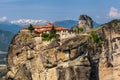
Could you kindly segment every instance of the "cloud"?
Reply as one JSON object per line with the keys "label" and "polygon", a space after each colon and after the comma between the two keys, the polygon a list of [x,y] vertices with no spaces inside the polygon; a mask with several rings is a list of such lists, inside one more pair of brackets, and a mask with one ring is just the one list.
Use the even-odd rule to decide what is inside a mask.
{"label": "cloud", "polygon": [[7,21],[7,17],[6,16],[2,16],[4,17],[0,18],[0,21],[4,22]]}
{"label": "cloud", "polygon": [[96,16],[96,18],[100,18],[100,16]]}
{"label": "cloud", "polygon": [[120,12],[118,11],[119,10],[114,7],[111,7],[109,13],[109,17],[112,18],[120,18]]}
{"label": "cloud", "polygon": [[49,21],[43,20],[39,20],[27,19],[20,19],[18,20],[14,20],[10,22],[13,24],[19,24],[26,25],[31,24],[35,25],[40,24],[44,24],[48,22]]}

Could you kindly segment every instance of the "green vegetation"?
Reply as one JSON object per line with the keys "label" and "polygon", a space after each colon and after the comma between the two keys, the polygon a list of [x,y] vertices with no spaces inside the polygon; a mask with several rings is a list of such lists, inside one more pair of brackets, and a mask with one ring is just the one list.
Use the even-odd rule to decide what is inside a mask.
{"label": "green vegetation", "polygon": [[47,33],[42,33],[41,37],[47,38],[48,36],[49,38],[49,34]]}
{"label": "green vegetation", "polygon": [[53,25],[51,30],[50,33],[51,34],[56,34],[55,26]]}
{"label": "green vegetation", "polygon": [[52,40],[54,37],[54,40],[57,36],[56,31],[54,26],[53,24],[51,31],[50,32],[50,36],[49,36]]}
{"label": "green vegetation", "polygon": [[42,41],[50,41],[52,39],[50,38],[48,33],[42,33],[41,38],[42,36]]}
{"label": "green vegetation", "polygon": [[91,33],[92,38],[94,41],[94,42],[98,43],[101,39],[97,34],[93,33]]}
{"label": "green vegetation", "polygon": [[31,23],[28,28],[32,34],[32,31],[33,33],[34,28]]}
{"label": "green vegetation", "polygon": [[54,25],[53,25],[51,30],[49,34],[47,33],[42,33],[41,38],[42,36],[42,41],[49,41],[53,39],[56,39],[58,35],[57,33],[56,35],[56,29],[55,31]]}
{"label": "green vegetation", "polygon": [[82,28],[77,28],[73,30],[70,30],[73,32],[77,34],[78,34],[84,31],[85,30],[81,27]]}
{"label": "green vegetation", "polygon": [[81,28],[78,28],[78,30],[82,32],[83,30],[82,26]]}
{"label": "green vegetation", "polygon": [[83,28],[81,27],[82,28],[78,28],[78,33],[83,32]]}

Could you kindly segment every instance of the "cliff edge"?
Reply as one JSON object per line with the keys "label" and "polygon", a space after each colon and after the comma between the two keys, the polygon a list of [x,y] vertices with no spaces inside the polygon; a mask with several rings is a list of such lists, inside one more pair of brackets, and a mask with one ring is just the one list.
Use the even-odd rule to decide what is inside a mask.
{"label": "cliff edge", "polygon": [[41,41],[39,37],[39,36],[34,33],[23,31],[22,30],[15,36],[14,37],[10,45],[7,57],[7,67],[8,71],[6,76],[7,80],[11,79],[12,80],[119,80],[120,78],[120,62],[119,64],[120,56],[120,20],[115,20],[105,24],[98,28],[89,30],[86,33],[82,34],[76,34],[75,36],[69,37],[65,39],[48,41]]}

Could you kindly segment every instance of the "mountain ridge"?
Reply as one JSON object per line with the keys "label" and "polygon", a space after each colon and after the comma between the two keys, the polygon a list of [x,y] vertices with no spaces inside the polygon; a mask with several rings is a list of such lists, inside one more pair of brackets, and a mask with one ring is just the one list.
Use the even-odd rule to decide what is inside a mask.
{"label": "mountain ridge", "polygon": [[[64,20],[60,21],[56,21],[52,23],[55,24],[59,26],[66,27],[64,28],[69,28],[69,29],[77,24],[79,22],[76,20]],[[101,24],[96,23],[98,22],[93,21],[93,27],[95,28],[100,26]]]}
{"label": "mountain ridge", "polygon": [[14,24],[10,24],[12,23],[6,21],[4,22],[0,22],[0,30],[14,32],[12,33],[16,33],[23,27],[19,27],[21,26]]}
{"label": "mountain ridge", "polygon": [[12,39],[14,35],[15,34],[9,31],[6,31],[0,30],[0,51],[7,51],[9,46],[10,42]]}

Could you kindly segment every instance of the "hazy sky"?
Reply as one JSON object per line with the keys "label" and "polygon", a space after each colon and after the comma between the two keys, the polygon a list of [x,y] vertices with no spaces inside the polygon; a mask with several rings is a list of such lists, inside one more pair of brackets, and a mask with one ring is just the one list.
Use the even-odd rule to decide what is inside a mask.
{"label": "hazy sky", "polygon": [[69,20],[67,19],[74,20],[78,20],[79,15],[84,14],[86,14],[92,17],[96,22],[101,23],[109,21],[113,19],[118,18],[120,19],[120,0],[0,0],[0,20],[5,20],[7,19],[9,21],[21,19],[33,19],[54,21],[65,20]]}

